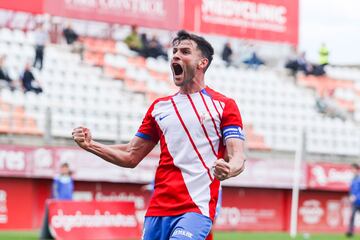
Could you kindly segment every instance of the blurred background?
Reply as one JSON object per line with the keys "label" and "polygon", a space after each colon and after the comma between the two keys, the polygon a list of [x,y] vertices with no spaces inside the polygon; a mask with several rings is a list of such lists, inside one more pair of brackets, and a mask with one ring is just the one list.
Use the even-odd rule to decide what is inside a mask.
{"label": "blurred background", "polygon": [[[136,169],[121,169],[75,147],[71,137],[72,129],[80,125],[90,128],[95,140],[108,144],[125,143],[134,136],[147,109],[155,98],[175,93],[178,89],[173,85],[169,62],[171,55],[171,40],[181,28],[204,36],[215,48],[214,60],[205,77],[207,85],[236,100],[242,115],[246,135],[247,167],[244,173],[237,177],[223,182],[222,209],[215,226],[216,232],[301,232],[306,239],[313,233],[322,232],[345,235],[352,210],[348,192],[353,173],[350,165],[360,161],[360,73],[359,40],[360,20],[356,12],[360,7],[356,1],[264,0],[180,0],[108,1],[52,0],[10,1],[0,0],[0,230],[39,230],[42,222],[46,200],[52,197],[53,178],[59,173],[61,164],[68,162],[74,181],[73,201],[133,201],[140,226],[151,194],[146,187],[153,179],[160,151],[157,147]],[[360,230],[360,216],[355,219],[356,230]]]}

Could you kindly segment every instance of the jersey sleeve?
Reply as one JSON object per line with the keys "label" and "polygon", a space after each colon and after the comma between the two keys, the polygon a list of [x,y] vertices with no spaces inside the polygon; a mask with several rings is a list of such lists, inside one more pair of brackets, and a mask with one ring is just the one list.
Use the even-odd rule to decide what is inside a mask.
{"label": "jersey sleeve", "polygon": [[153,103],[148,110],[142,122],[142,123],[137,132],[135,135],[136,136],[144,139],[153,141],[157,143],[159,140],[159,134],[157,128],[157,124],[153,116],[152,117],[152,112],[154,108],[155,103]]}
{"label": "jersey sleeve", "polygon": [[232,138],[237,138],[243,140],[245,140],[245,136],[243,131],[243,127],[242,120],[239,109],[238,109],[237,105],[233,99],[228,99],[225,104],[225,106],[223,110],[222,118],[220,128],[221,126],[222,135],[224,139],[224,143],[227,139]]}

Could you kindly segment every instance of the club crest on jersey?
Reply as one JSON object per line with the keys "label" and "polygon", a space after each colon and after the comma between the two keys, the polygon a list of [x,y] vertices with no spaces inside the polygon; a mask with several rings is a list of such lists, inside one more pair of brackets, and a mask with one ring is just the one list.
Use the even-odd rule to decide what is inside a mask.
{"label": "club crest on jersey", "polygon": [[200,113],[200,122],[202,126],[206,120],[210,119],[210,115],[208,113],[204,112]]}

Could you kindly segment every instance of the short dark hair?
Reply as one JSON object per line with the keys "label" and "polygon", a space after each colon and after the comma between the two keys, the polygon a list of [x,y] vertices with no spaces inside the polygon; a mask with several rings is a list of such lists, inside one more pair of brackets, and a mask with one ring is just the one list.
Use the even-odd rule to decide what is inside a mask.
{"label": "short dark hair", "polygon": [[65,167],[69,168],[69,164],[66,162],[65,162],[61,164],[61,167]]}
{"label": "short dark hair", "polygon": [[179,30],[181,31],[178,31],[177,35],[173,40],[172,42],[173,46],[174,46],[180,43],[181,41],[186,40],[190,40],[194,41],[197,45],[197,47],[201,52],[204,57],[208,59],[208,64],[205,69],[204,72],[207,70],[213,60],[214,50],[211,44],[206,40],[202,37],[194,34],[188,33],[188,32],[184,30]]}
{"label": "short dark hair", "polygon": [[351,167],[357,170],[359,170],[360,168],[359,164],[355,163],[354,163],[350,165],[353,166]]}

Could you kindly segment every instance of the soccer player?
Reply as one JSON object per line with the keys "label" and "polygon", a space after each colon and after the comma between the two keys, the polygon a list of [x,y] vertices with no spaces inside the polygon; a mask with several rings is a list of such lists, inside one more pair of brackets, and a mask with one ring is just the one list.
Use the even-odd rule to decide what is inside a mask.
{"label": "soccer player", "polygon": [[122,167],[134,168],[160,141],[161,151],[159,165],[156,171],[155,180],[155,189],[145,217],[142,240],[152,240],[205,239],[209,233],[214,219],[220,181],[236,176],[244,170],[245,157],[244,152],[244,136],[241,116],[235,101],[213,90],[205,85],[204,76],[212,60],[214,52],[213,47],[202,37],[183,31],[179,31],[173,41],[173,55],[171,59],[171,67],[173,75],[173,80],[179,90],[176,94],[155,100],[150,106],[136,135],[128,144],[112,145],[105,145],[92,140],[90,129],[83,127],[74,128],[72,135],[75,141],[81,148],[97,155],[107,161]]}

